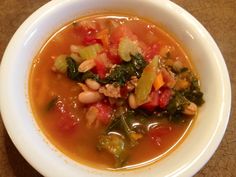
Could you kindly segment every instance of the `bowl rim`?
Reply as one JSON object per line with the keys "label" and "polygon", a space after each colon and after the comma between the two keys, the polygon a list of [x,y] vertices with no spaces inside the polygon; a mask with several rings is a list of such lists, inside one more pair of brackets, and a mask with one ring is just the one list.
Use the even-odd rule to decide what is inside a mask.
{"label": "bowl rim", "polygon": [[[225,102],[224,106],[225,106],[223,114],[228,119],[222,123],[216,131],[212,141],[211,142],[211,146],[209,145],[208,147],[194,163],[194,165],[192,165],[186,170],[181,173],[184,176],[189,176],[193,175],[203,167],[215,152],[221,141],[225,132],[229,120],[231,105],[231,90],[230,81],[226,65],[223,57],[218,47],[213,39],[206,29],[190,14],[185,10],[171,1],[166,1],[166,6],[170,6],[176,9],[181,12],[189,18],[204,32],[215,51],[219,59],[219,63],[223,66],[221,68],[225,78],[224,83],[224,89],[228,92],[225,92]],[[54,0],[49,2],[40,8],[31,15],[25,21],[18,29],[10,41],[4,53],[0,69],[0,83],[8,83],[7,78],[3,75],[5,75],[7,71],[9,66],[9,62],[7,61],[8,55],[9,57],[13,46],[15,46],[14,41],[21,38],[21,32],[28,29],[28,24],[33,21],[38,22],[36,21],[40,18],[39,14],[43,13],[62,4],[70,1],[60,1]],[[23,138],[20,136],[16,137],[15,135],[17,134],[12,126],[10,126],[7,119],[10,115],[8,105],[5,105],[7,100],[6,95],[7,89],[6,84],[0,84],[0,107],[3,121],[8,133],[13,141],[13,142],[17,148],[27,161],[37,170],[44,175],[47,175],[47,171],[40,166],[37,161],[31,159],[32,152],[29,154],[23,145],[19,143],[19,138]],[[156,0],[156,4],[161,3],[161,0]],[[146,2],[154,2],[155,0],[149,0]],[[144,1],[145,0],[140,0],[136,2]],[[40,156],[35,156],[38,158]]]}

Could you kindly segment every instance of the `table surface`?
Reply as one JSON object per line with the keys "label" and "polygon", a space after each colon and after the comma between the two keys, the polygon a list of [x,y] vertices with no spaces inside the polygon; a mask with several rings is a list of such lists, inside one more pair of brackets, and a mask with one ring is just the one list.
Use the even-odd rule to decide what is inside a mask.
{"label": "table surface", "polygon": [[[194,177],[236,177],[236,134],[234,131],[236,127],[236,122],[235,118],[236,114],[236,109],[233,108],[236,106],[236,95],[233,93],[236,88],[236,71],[234,67],[236,67],[236,13],[235,15],[236,7],[236,1],[232,0],[172,0],[187,10],[201,22],[212,35],[219,47],[223,55],[229,71],[231,82],[232,92],[232,106],[230,120],[224,137],[217,151],[205,166]],[[1,59],[8,42],[16,30],[25,19],[34,11],[44,4],[49,0],[0,0],[0,59]],[[1,117],[0,118],[0,177],[40,177],[41,175],[29,165],[19,153],[10,139],[4,127]]]}

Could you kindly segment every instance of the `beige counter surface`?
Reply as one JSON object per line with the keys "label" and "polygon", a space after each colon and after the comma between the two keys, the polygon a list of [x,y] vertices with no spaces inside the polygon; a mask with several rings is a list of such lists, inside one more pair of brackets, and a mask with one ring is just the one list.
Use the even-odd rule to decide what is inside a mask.
{"label": "beige counter surface", "polygon": [[[230,74],[232,90],[232,107],[230,120],[224,137],[217,151],[205,166],[194,176],[199,177],[236,177],[236,117],[236,96],[234,91],[236,88],[236,12],[236,1],[232,0],[172,0],[187,10],[203,24],[212,35],[222,52]],[[8,42],[16,30],[25,19],[34,11],[49,0],[0,0],[0,59],[1,59]],[[1,117],[0,118],[0,177],[40,177],[41,175],[29,165],[19,153],[8,136],[3,124]]]}

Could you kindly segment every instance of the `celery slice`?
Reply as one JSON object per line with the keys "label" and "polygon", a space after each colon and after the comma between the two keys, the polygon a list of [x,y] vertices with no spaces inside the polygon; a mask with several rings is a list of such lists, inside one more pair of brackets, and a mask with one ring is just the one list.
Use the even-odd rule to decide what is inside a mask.
{"label": "celery slice", "polygon": [[134,55],[138,53],[141,53],[141,50],[138,45],[137,41],[133,41],[128,38],[129,37],[125,37],[121,39],[118,47],[118,53],[122,60],[126,61],[130,61],[131,60],[131,56],[129,55]]}
{"label": "celery slice", "polygon": [[54,63],[54,67],[56,70],[57,71],[61,73],[66,73],[67,69],[67,65],[66,58],[68,56],[64,55],[60,55],[55,59]]}
{"label": "celery slice", "polygon": [[145,67],[141,76],[139,80],[138,81],[137,87],[135,89],[135,96],[137,104],[140,105],[144,104],[147,100],[152,88],[152,86],[156,76],[157,67],[158,67],[159,56],[155,56],[151,62]]}
{"label": "celery slice", "polygon": [[86,60],[90,59],[94,59],[97,55],[98,53],[102,51],[102,49],[101,45],[97,44],[92,44],[94,45],[90,45],[82,48],[82,47],[78,49],[79,54],[81,58]]}

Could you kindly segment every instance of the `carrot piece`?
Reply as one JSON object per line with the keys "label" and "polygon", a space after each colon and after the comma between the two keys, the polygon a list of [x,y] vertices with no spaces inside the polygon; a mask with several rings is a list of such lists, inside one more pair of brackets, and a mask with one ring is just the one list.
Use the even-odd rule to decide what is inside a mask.
{"label": "carrot piece", "polygon": [[159,72],[156,77],[154,81],[153,85],[155,89],[156,90],[160,89],[165,83],[164,83],[162,74],[163,73]]}

